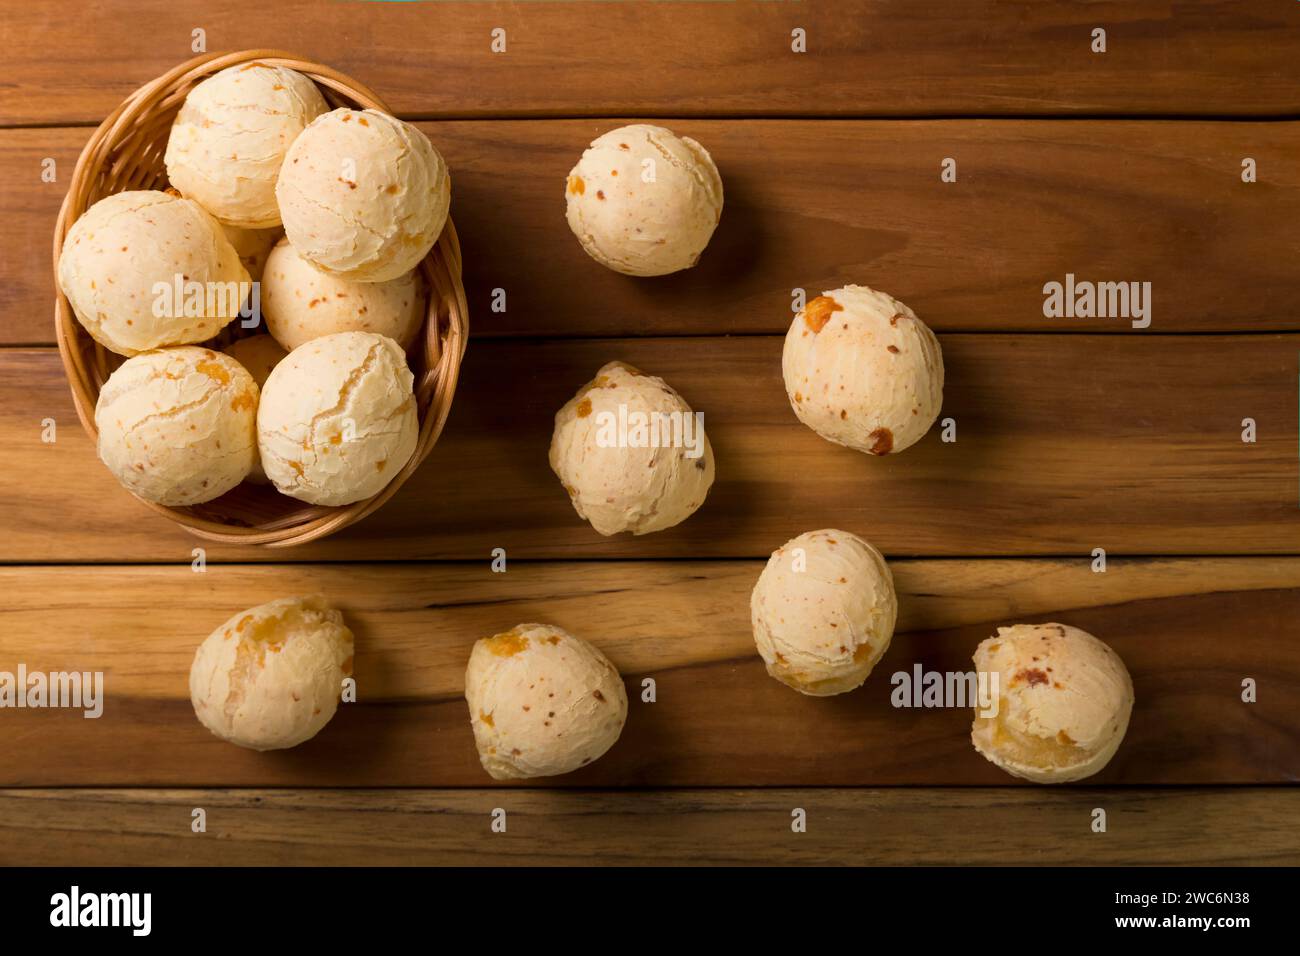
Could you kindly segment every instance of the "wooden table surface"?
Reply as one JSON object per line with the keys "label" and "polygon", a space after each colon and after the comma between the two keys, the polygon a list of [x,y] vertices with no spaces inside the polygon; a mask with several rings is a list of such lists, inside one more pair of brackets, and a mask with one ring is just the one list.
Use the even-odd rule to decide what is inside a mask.
{"label": "wooden table surface", "polygon": [[[0,0],[0,546],[0,669],[104,671],[106,712],[0,709],[0,862],[93,863],[1300,863],[1300,479],[1297,374],[1300,360],[1300,3],[1044,2],[433,3],[95,2],[75,18],[40,3]],[[54,343],[50,232],[74,162],[93,125],[135,87],[189,56],[196,28],[210,50],[282,46],[356,76],[427,132],[451,164],[474,332],[448,429],[423,468],[379,514],[337,536],[289,551],[206,545],[206,571],[191,569],[194,540],[137,504],[104,470],[77,421]],[[1084,785],[1038,788],[1008,778],[970,748],[968,710],[895,710],[888,675],[903,669],[968,670],[975,645],[1000,625],[1044,619],[1077,624],[1110,642],[1130,666],[1138,699],[1127,738],[1111,765]],[[825,443],[793,418],[780,381],[780,352],[795,287],[815,293],[853,281],[885,289],[907,302],[941,335],[956,443],[933,432],[906,454],[878,460]],[[642,538],[602,538],[577,518],[546,462],[552,414],[603,362],[621,358],[669,380],[707,419],[719,478],[702,510],[679,527]],[[607,757],[567,777],[499,787],[479,768],[463,698],[464,663],[474,639],[529,619],[557,623],[599,644],[626,677],[631,703],[625,735]],[[186,677],[196,643],[239,608],[305,590],[325,592],[355,627],[359,694],[316,739],[292,751],[259,755],[217,741],[192,717]],[[861,533],[891,557],[901,604],[895,641],[866,686],[835,699],[805,699],[766,677],[749,633],[748,594],[768,553],[796,533],[830,525]],[[616,276],[587,259],[563,221],[563,176],[594,135],[641,116],[698,138],[712,151],[727,187],[723,222],[697,269],[657,281]],[[1044,318],[1042,285],[1065,278],[1152,283],[1152,321]],[[493,548],[507,550],[507,573],[489,570]],[[956,159],[958,182],[940,182],[941,161]],[[492,289],[506,289],[506,312],[487,308]],[[807,53],[790,51],[794,29],[806,31]],[[208,832],[191,832],[192,810],[202,807]],[[1106,29],[1107,52],[1091,52],[1096,27]],[[1256,681],[1258,701],[1242,702],[1243,679]],[[506,30],[506,53],[490,50],[495,28]]]}

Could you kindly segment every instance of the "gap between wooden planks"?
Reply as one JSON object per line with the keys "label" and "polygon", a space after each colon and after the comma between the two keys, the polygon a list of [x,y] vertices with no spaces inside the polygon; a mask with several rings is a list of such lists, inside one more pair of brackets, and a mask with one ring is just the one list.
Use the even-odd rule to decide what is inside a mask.
{"label": "gap between wooden planks", "polygon": [[[478,342],[470,347],[447,430],[421,469],[381,511],[339,535],[288,551],[207,545],[208,558],[270,561],[462,558],[478,561],[500,546],[512,557],[764,557],[793,535],[823,526],[861,533],[889,556],[1086,555],[1099,546],[1114,554],[1295,553],[1300,539],[1300,471],[1297,467],[1296,373],[1300,336],[941,336],[948,374],[942,417],[956,420],[956,443],[943,443],[939,427],[906,453],[877,459],[827,443],[797,421],[790,409],[780,376],[781,337]],[[61,365],[53,350],[0,350],[0,442],[7,465],[0,473],[0,560],[11,562],[188,562],[198,541],[142,507],[104,470],[75,417]],[[717,481],[702,509],[678,527],[648,536],[603,538],[578,518],[546,460],[555,411],[606,362],[617,358],[663,377],[702,414],[717,457]],[[1258,442],[1242,443],[1242,420],[1256,419]],[[56,419],[58,442],[42,443],[42,421]]]}
{"label": "gap between wooden planks", "polygon": [[[1289,330],[1298,326],[1292,250],[1300,239],[1300,123],[969,121],[919,122],[807,121],[672,121],[674,129],[697,138],[711,150],[726,185],[726,204],[720,226],[697,268],[649,281],[617,275],[588,259],[564,221],[564,179],[588,142],[620,119],[531,122],[486,121],[420,124],[449,160],[453,181],[453,215],[462,243],[474,336],[690,335],[786,331],[794,287],[811,296],[852,282],[882,288],[906,302],[935,330],[1086,330],[1134,334],[1127,318],[1044,318],[1042,286],[1073,272],[1079,280],[1152,282],[1152,323],[1149,332]],[[47,241],[87,130],[75,129],[0,130],[0,178],[14,186],[0,198],[0,344],[52,344],[54,278]],[[50,184],[40,180],[43,158],[55,158],[60,177]],[[944,157],[957,160],[958,182],[939,181]],[[1257,162],[1258,183],[1241,182],[1242,158]],[[506,312],[492,312],[495,289],[505,289]]]}
{"label": "gap between wooden planks", "polygon": [[[114,0],[62,17],[45,5],[7,0],[0,7],[0,36],[6,55],[0,70],[0,124],[97,122],[131,90],[192,56],[193,30],[203,28],[209,51],[280,46],[335,67],[374,88],[401,114],[476,116],[510,114],[931,114],[1116,113],[1275,114],[1300,112],[1294,66],[1300,59],[1300,15],[1290,3],[1215,2],[1170,4],[1167,0],[1108,0],[1080,6],[1023,0],[959,0],[775,4],[493,3],[385,4],[231,1],[215,6],[190,0]],[[1092,31],[1101,26],[1109,33],[1106,54],[1092,53]],[[792,53],[791,30],[804,29],[807,53]],[[506,52],[492,53],[493,30],[505,30]]]}
{"label": "gap between wooden planks", "polygon": [[[724,21],[732,11],[712,13],[708,23],[649,19],[644,7],[634,13],[628,5],[600,18],[603,44],[588,45],[609,63],[553,56],[559,35],[571,44],[590,18],[572,7],[538,13],[538,8],[508,9],[497,5],[457,9],[454,18],[434,18],[411,9],[379,14],[339,8],[328,24],[310,20],[304,28],[300,12],[284,6],[252,16],[241,5],[201,15],[187,4],[110,5],[93,29],[81,31],[81,24],[58,47],[78,64],[74,70],[35,40],[37,28],[50,28],[45,11],[15,3],[5,3],[5,47],[15,52],[13,84],[0,94],[0,122],[50,122],[50,111],[64,110],[71,121],[94,121],[121,98],[117,88],[125,72],[138,71],[128,87],[170,66],[184,51],[172,55],[154,38],[174,36],[179,51],[188,38],[192,20],[203,19],[215,38],[236,38],[256,24],[260,44],[268,28],[293,19],[293,36],[315,54],[356,74],[414,110],[546,112],[554,89],[586,89],[582,104],[574,109],[612,111],[610,106],[663,114],[666,101],[682,111],[933,111],[937,102],[945,109],[997,112],[1111,110],[1186,110],[1233,112],[1295,110],[1294,88],[1285,65],[1296,60],[1284,13],[1218,7],[1182,10],[1177,17],[1165,5],[1108,4],[1084,12],[1051,10],[1046,5],[1030,4],[1018,11],[1019,16],[988,19],[987,12],[969,5],[874,6],[871,17],[848,15],[837,9],[832,23],[826,8],[798,8],[799,19],[810,24],[816,42],[825,39],[828,56],[799,62],[799,68],[808,67],[809,82],[789,82],[789,73],[772,75],[776,58],[753,54],[741,45],[746,29],[769,32],[784,42],[789,11],[756,8],[741,11],[743,21]],[[1206,299],[1193,276],[1173,285],[1178,314],[1173,321],[1200,328],[1281,328],[1291,321],[1285,310],[1273,308],[1285,290],[1275,264],[1258,248],[1257,240],[1240,238],[1257,232],[1258,221],[1222,210],[1206,214],[1198,236],[1195,213],[1178,218],[1186,201],[1172,194],[1167,212],[1143,223],[1138,231],[1158,238],[1146,243],[1159,267],[1175,274],[1163,250],[1188,251],[1187,238],[1195,235],[1191,258],[1211,267],[1197,270],[1196,275],[1235,272],[1253,295],[1219,298],[1215,292]],[[1010,327],[1024,315],[1036,319],[1026,281],[986,290],[983,298],[960,286],[969,279],[960,267],[969,262],[971,277],[990,263],[977,255],[947,265],[958,269],[950,288],[933,291],[924,271],[932,254],[923,248],[909,247],[891,257],[890,234],[872,234],[870,225],[823,218],[820,240],[829,244],[841,227],[837,248],[853,245],[853,239],[865,247],[863,253],[830,263],[824,253],[814,262],[818,235],[802,226],[787,228],[784,222],[772,237],[810,254],[803,271],[813,289],[852,279],[865,263],[872,272],[885,271],[922,291],[911,299],[939,328]],[[1259,853],[1244,858],[1230,849],[1237,838],[1248,845],[1269,847],[1263,855],[1294,862],[1295,846],[1284,841],[1269,841],[1269,826],[1286,825],[1291,795],[1273,791],[1230,791],[1207,795],[1182,809],[1193,822],[1204,821],[1207,806],[1225,812],[1216,820],[1213,838],[1226,840],[1211,846],[1189,839],[1185,830],[1161,828],[1179,809],[1170,805],[1193,794],[1157,792],[1163,811],[1142,822],[1153,843],[1136,851],[1127,842],[1120,856],[1088,855],[1081,862],[1185,862],[1189,850],[1202,862],[1258,862]],[[704,287],[716,290],[712,298],[693,288],[681,301],[703,302],[711,322],[732,322],[709,331],[768,330],[768,292],[787,292],[774,282],[771,288],[745,283],[745,275],[736,285],[738,304],[731,303],[716,274],[698,273],[692,277]],[[23,270],[9,303],[0,298],[10,317],[11,342],[44,342],[49,291],[24,284],[29,275],[44,275],[48,283],[48,271]],[[608,326],[581,327],[587,316],[573,316],[568,328],[547,326],[554,311],[544,299],[545,282],[519,283],[524,293],[524,307],[502,321],[501,331],[511,332],[511,323],[524,322],[515,331],[560,334],[609,331]],[[701,820],[701,829],[682,839],[682,806],[658,819],[659,839],[655,843],[676,853],[699,858],[698,837],[715,832],[718,809],[699,802],[688,809],[687,821]],[[489,25],[508,17],[514,53],[507,70],[484,69],[481,47]],[[625,88],[610,87],[606,67],[659,54],[674,57],[673,68],[638,73],[651,79]],[[617,311],[628,315],[628,334],[644,329],[643,313],[688,316],[682,328],[659,331],[688,331],[694,316],[677,307],[673,294],[654,304],[653,311],[630,299]],[[1104,15],[1118,45],[1099,71],[1082,40],[1096,16]],[[428,84],[426,55],[415,57],[410,38],[426,36],[425,45],[436,48],[450,82]],[[968,835],[987,825],[987,809],[943,816],[951,824],[940,832]],[[1092,249],[1114,250],[1117,262],[1137,262],[1143,247],[1113,243],[1102,229],[1089,233]],[[486,251],[467,244],[476,254],[471,264],[472,289],[492,288],[494,265]],[[974,222],[1004,224],[996,213],[1024,199],[1023,195],[998,195]],[[77,43],[102,43],[105,35],[114,36],[119,58],[103,58],[74,50]],[[995,791],[999,803],[1024,798],[1035,808],[1062,798],[1061,790],[1045,797],[1021,791]],[[861,856],[881,851],[882,860],[891,859],[880,835],[858,835],[851,846]],[[1033,825],[1042,814],[1015,813],[1016,827],[1006,827],[1005,838],[1040,835]],[[321,828],[304,824],[295,856],[319,852]],[[611,856],[628,855],[631,862],[647,853],[641,838],[619,850],[617,833],[609,833]],[[96,852],[106,852],[105,863],[123,846],[114,835],[95,837]],[[839,808],[847,825],[858,818],[857,792],[842,795],[847,803]],[[510,69],[549,74],[551,82],[520,84]],[[953,859],[952,846],[932,838],[926,846],[949,851],[931,855],[935,863]],[[744,850],[747,821],[736,836],[738,859],[747,859],[760,851]],[[1006,846],[990,841],[988,862],[1006,862]],[[922,828],[918,818],[893,834],[910,845],[911,835]],[[677,60],[693,41],[706,45],[685,58],[696,67],[687,72]],[[941,803],[931,791],[918,791],[930,811],[927,826]],[[1200,178],[1201,183],[1217,182],[1218,160],[1211,161]],[[102,795],[60,794],[70,804],[100,800]],[[450,851],[483,856],[486,848],[457,843]],[[5,236],[5,249],[28,246],[29,229],[13,233],[23,239],[13,243]],[[1150,796],[1127,790],[1114,798],[1129,804]],[[1027,853],[1054,848],[1050,831]],[[1029,252],[1043,245],[1029,229],[1023,243]],[[884,795],[911,808],[918,797],[903,794]],[[1225,220],[1240,225],[1239,237],[1222,235]],[[630,19],[611,35],[608,16]],[[410,851],[396,842],[384,843],[384,854]],[[1006,63],[1014,58],[1024,71],[1009,78]],[[733,270],[733,254],[717,258],[721,270]],[[918,67],[931,79],[921,87],[912,82]],[[1262,47],[1255,40],[1263,29],[1276,41]],[[1010,313],[1006,326],[997,325],[1000,304]],[[779,829],[786,812],[769,806]],[[48,820],[49,804],[39,804],[38,821]],[[1036,261],[1021,254],[1026,276]],[[953,222],[942,223],[953,236],[963,235]],[[139,30],[137,16],[148,20],[150,31]],[[1201,311],[1180,307],[1184,304],[1209,304]],[[291,795],[289,801],[313,800],[313,795]],[[912,846],[892,859],[911,859]],[[676,798],[675,794],[655,795],[660,803]],[[1155,169],[1166,165],[1167,156],[1150,164]],[[1047,209],[1040,201],[1036,208],[1042,221]],[[1059,75],[1065,70],[1072,82],[1060,84]],[[965,37],[980,36],[983,43],[974,46]],[[259,840],[283,840],[264,831]],[[1069,100],[1062,100],[1060,89],[1072,89]],[[253,863],[261,855],[254,849],[246,859]],[[995,264],[994,272],[1007,272],[1006,263]],[[226,799],[237,805],[244,795],[232,795]],[[1285,200],[1274,191],[1266,202]],[[554,158],[567,168],[568,154]],[[553,794],[525,795],[549,801]],[[89,805],[76,806],[72,813],[85,813]],[[1163,229],[1176,234],[1172,240],[1163,239]],[[1056,858],[1068,857],[1068,850],[1057,849]],[[886,180],[890,170],[874,168]],[[984,181],[996,189],[996,175]],[[1098,844],[1074,844],[1095,851]],[[553,859],[567,852],[551,848]],[[673,89],[664,90],[661,83],[671,80]],[[907,298],[903,286],[892,289]],[[977,241],[966,248],[985,248]],[[673,31],[666,37],[655,28]]]}
{"label": "gap between wooden planks", "polygon": [[[1277,624],[1300,615],[1300,558],[1118,560],[1096,575],[1085,560],[894,561],[902,615],[890,649],[862,689],[831,699],[804,698],[768,677],[752,644],[747,601],[762,562],[666,562],[516,563],[504,574],[492,573],[486,560],[473,565],[211,565],[201,576],[184,567],[0,568],[2,669],[103,671],[107,691],[103,716],[92,720],[70,710],[7,710],[0,745],[0,786],[484,786],[463,697],[464,669],[473,641],[525,621],[551,622],[593,641],[619,666],[629,689],[630,714],[622,739],[604,758],[574,774],[532,784],[544,787],[1017,785],[976,753],[969,742],[970,709],[902,709],[891,706],[892,673],[912,670],[967,671],[977,643],[1010,622],[1059,620],[1082,627],[1112,644],[1132,672],[1137,702],[1125,743],[1095,784],[1292,784],[1300,775],[1300,643]],[[217,740],[192,717],[187,675],[196,645],[241,609],[285,594],[320,591],[342,608],[357,637],[358,704],[346,706],[317,738],[288,752],[257,754]],[[1242,680],[1256,680],[1258,702],[1241,702]],[[646,677],[654,680],[656,701],[641,699]]]}
{"label": "gap between wooden planks", "polygon": [[[232,790],[0,790],[0,865],[148,865],[163,860],[182,865],[678,865],[794,864],[895,865],[1294,865],[1300,861],[1299,791],[1279,788],[1126,790],[1086,789],[732,790],[633,792],[336,790],[332,791]],[[791,832],[792,809],[806,811],[807,832]],[[490,832],[491,813],[506,810],[506,833]],[[206,833],[191,832],[194,808],[206,810]],[[1091,832],[1094,808],[1106,810],[1106,833]]]}

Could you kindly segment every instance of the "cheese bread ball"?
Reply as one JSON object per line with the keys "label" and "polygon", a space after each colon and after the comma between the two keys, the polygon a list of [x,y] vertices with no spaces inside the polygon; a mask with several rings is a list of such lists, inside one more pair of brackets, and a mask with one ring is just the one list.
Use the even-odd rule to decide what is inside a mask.
{"label": "cheese bread ball", "polygon": [[293,69],[254,62],[227,68],[200,82],[189,92],[172,125],[164,157],[169,181],[184,195],[198,202],[221,222],[249,229],[271,228],[281,223],[274,190],[288,149],[309,123],[329,109],[315,83]]}
{"label": "cheese bread ball", "polygon": [[370,332],[342,332],[313,340],[293,351],[275,367],[266,381],[257,415],[258,444],[264,472],[280,492],[312,504],[340,506],[377,495],[407,463],[416,448],[419,427],[411,375],[402,350],[392,339]]}
{"label": "cheese bread ball", "polygon": [[236,360],[248,371],[260,388],[264,385],[271,372],[288,353],[268,334],[263,333],[237,340],[225,349],[225,353]]}
{"label": "cheese bread ball", "polygon": [[884,293],[852,284],[812,299],[795,318],[786,337],[783,355],[783,376],[792,407],[800,421],[831,442],[874,455],[899,452],[923,438],[941,409],[944,378],[942,355],[935,335],[907,306]]}
{"label": "cheese bread ball", "polygon": [[997,675],[998,713],[992,717],[981,716],[977,706],[971,736],[974,747],[990,761],[1014,776],[1041,783],[1069,782],[1091,776],[1107,765],[1125,736],[1134,700],[1133,684],[1124,663],[1110,647],[1092,635],[1077,628],[1053,623],[999,628],[996,636],[981,642],[974,655],[977,672]]}
{"label": "cheese bread ball", "polygon": [[569,495],[577,513],[603,536],[628,531],[638,535],[673,527],[700,508],[714,480],[714,456],[706,433],[688,404],[662,380],[619,362],[610,362],[557,413],[549,455],[551,466]]}
{"label": "cheese bread ball", "polygon": [[664,275],[694,266],[708,243],[720,219],[723,203],[723,188],[719,173],[707,150],[695,140],[654,125],[634,124],[609,131],[592,142],[566,179],[567,222],[585,251],[596,261],[617,272],[638,276]]}
{"label": "cheese bread ball", "polygon": [[337,109],[316,119],[292,145],[275,190],[287,235],[297,252],[321,270],[357,281],[374,282],[394,279],[412,270],[433,247],[447,219],[450,201],[450,179],[445,161],[420,130],[377,110]]}
{"label": "cheese bread ball", "polygon": [[255,420],[259,391],[254,379],[238,362],[220,353],[195,346],[147,352],[127,360],[108,378],[100,392],[95,411],[99,456],[124,486],[143,499],[167,506],[192,505],[214,499],[239,484],[250,472],[257,458]]}
{"label": "cheese bread ball", "polygon": [[[271,371],[288,354],[269,334],[259,334],[237,340],[225,350],[226,354],[240,363],[249,373],[260,388],[264,385]],[[267,484],[268,480],[261,465],[259,453],[247,479],[257,484]]]}
{"label": "cheese bread ball", "polygon": [[890,644],[897,615],[897,601],[891,573],[881,553],[857,535],[832,529],[804,533],[773,552],[751,595],[751,616],[755,643],[770,676],[809,696],[829,696],[850,691],[861,685]]}
{"label": "cheese bread ball", "polygon": [[241,262],[248,273],[252,282],[261,282],[265,265],[273,247],[283,237],[283,230],[278,227],[263,229],[247,229],[223,224],[223,232],[240,258]]}
{"label": "cheese bread ball", "polygon": [[58,263],[58,280],[80,323],[97,342],[118,354],[131,355],[165,346],[200,342],[212,338],[239,313],[248,291],[249,275],[217,222],[193,201],[158,191],[130,191],[111,195],[94,204],[70,227]]}
{"label": "cheese bread ball", "polygon": [[466,672],[466,694],[476,746],[484,769],[496,780],[552,776],[567,773],[598,759],[618,740],[627,716],[627,699],[622,679],[610,661],[597,648],[557,627],[529,622],[475,643]]}
{"label": "cheese bread ball", "polygon": [[405,349],[413,342],[425,316],[424,282],[417,269],[393,279],[380,282],[359,282],[321,272],[301,257],[288,241],[282,240],[270,254],[261,288],[261,305],[268,332],[287,349],[291,350],[312,339],[342,331],[370,331],[389,336]]}
{"label": "cheese bread ball", "polygon": [[343,679],[352,675],[354,639],[340,612],[330,607],[321,596],[282,598],[238,613],[215,630],[198,647],[191,667],[189,683],[192,703],[199,721],[220,739],[258,751],[289,748],[311,739],[332,719],[338,707]]}

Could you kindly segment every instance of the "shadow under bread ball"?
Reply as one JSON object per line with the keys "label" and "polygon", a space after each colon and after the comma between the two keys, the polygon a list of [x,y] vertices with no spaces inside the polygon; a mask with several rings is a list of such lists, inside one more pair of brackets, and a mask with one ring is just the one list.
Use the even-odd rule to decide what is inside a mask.
{"label": "shadow under bread ball", "polygon": [[1083,779],[1103,769],[1118,749],[1126,733],[1134,701],[1133,683],[1123,661],[1108,645],[1082,629],[1051,623],[998,628],[997,635],[981,642],[973,657],[978,672],[997,676],[999,696],[997,716],[982,716],[977,706],[970,737],[976,749],[990,761],[1012,775],[1040,783],[1060,783]]}
{"label": "shadow under bread ball", "polygon": [[212,500],[238,485],[251,471],[257,459],[255,418],[259,400],[257,383],[238,362],[224,354],[195,346],[145,352],[127,360],[106,380],[97,400],[95,413],[99,457],[124,486],[143,499],[168,506],[184,506]]}
{"label": "shadow under bread ball", "polygon": [[[69,229],[57,267],[59,286],[69,301],[79,322],[98,343],[118,354],[131,355],[161,347],[201,342],[212,338],[240,313],[250,276],[218,223],[196,202],[157,191],[128,191],[109,196],[92,205]],[[192,289],[202,290],[197,308],[186,308]]]}
{"label": "shadow under bread ball", "polygon": [[829,529],[801,534],[776,550],[768,560],[751,594],[751,616],[755,643],[770,676],[809,696],[828,696],[847,692],[861,685],[890,645],[897,615],[897,600],[891,573],[881,553],[858,536],[841,530]]}
{"label": "shadow under bread ball", "polygon": [[190,697],[197,717],[215,736],[243,747],[261,751],[293,747],[314,737],[334,716],[340,700],[343,679],[352,675],[354,639],[340,612],[330,607],[320,595],[276,600],[236,614],[210,634],[197,649],[190,671]]}
{"label": "shadow under bread ball", "polygon": [[782,362],[784,382],[791,405],[798,419],[826,440],[876,456],[902,451],[922,439],[938,416],[942,403],[944,368],[940,346],[932,331],[904,304],[882,292],[852,284],[812,299],[793,321],[785,339]]}
{"label": "shadow under bread ball", "polygon": [[582,767],[603,755],[619,738],[627,716],[627,699],[622,679],[612,663],[594,646],[555,626],[527,623],[475,643],[466,671],[466,696],[477,749],[484,769],[495,779],[531,778],[564,774]]}

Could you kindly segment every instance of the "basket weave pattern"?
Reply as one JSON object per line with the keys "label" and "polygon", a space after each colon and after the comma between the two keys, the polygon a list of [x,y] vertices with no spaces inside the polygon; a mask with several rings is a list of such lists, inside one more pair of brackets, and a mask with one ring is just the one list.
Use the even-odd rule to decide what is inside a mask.
{"label": "basket weave pattern", "polygon": [[[468,311],[462,279],[461,250],[451,218],[421,267],[429,291],[428,314],[421,334],[407,356],[415,377],[415,395],[420,425],[417,447],[409,462],[380,493],[344,507],[314,506],[246,482],[216,500],[177,509],[145,501],[147,507],[173,520],[197,536],[212,541],[280,547],[309,542],[334,532],[374,512],[400,488],[434,447],[449,413],[468,336]],[[168,183],[163,159],[172,123],[188,92],[203,79],[225,68],[255,61],[291,68],[315,81],[331,108],[346,107],[390,111],[374,92],[337,71],[278,50],[249,50],[230,54],[205,54],[178,66],[135,91],[101,123],[81,153],[55,226],[53,250],[55,272],[68,229],[88,208],[104,196],[128,190],[165,189]],[[81,326],[56,282],[56,337],[79,419],[93,440],[98,438],[93,413],[101,386],[123,359],[95,342]],[[216,345],[224,346],[238,336],[265,330],[243,330],[238,319],[227,326]]]}

